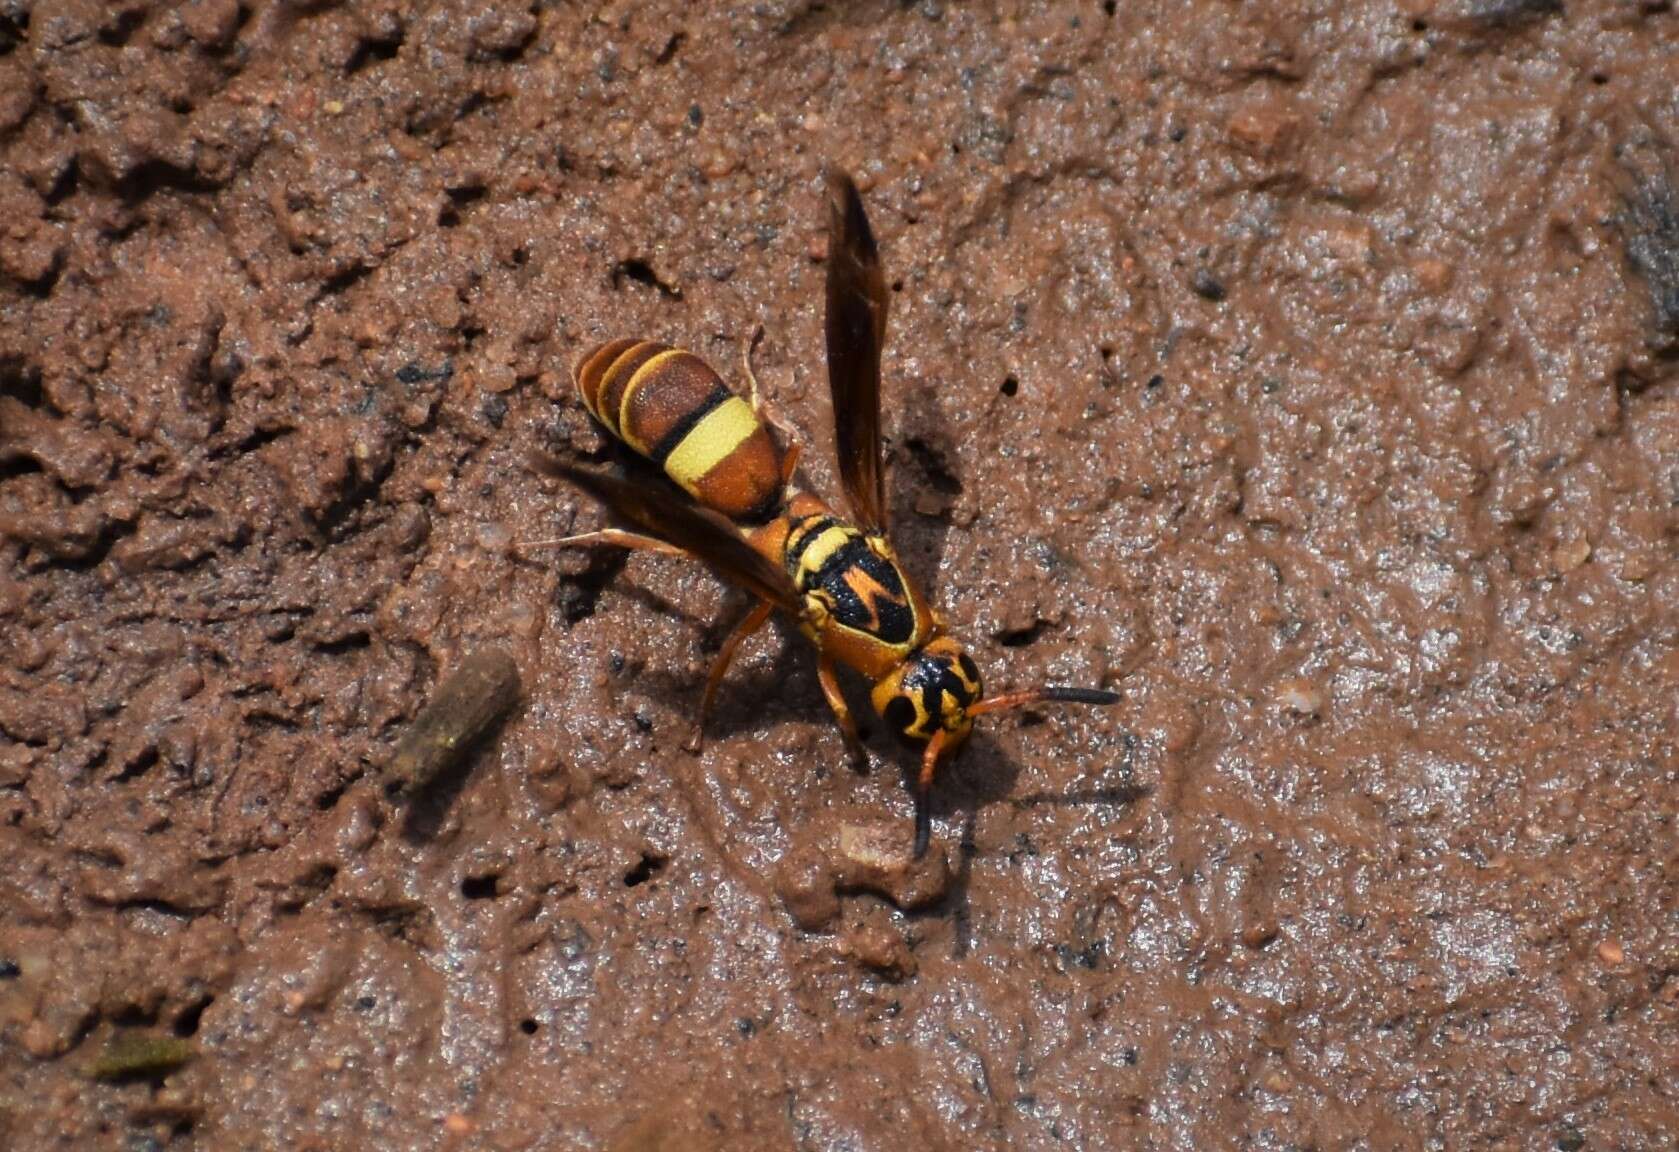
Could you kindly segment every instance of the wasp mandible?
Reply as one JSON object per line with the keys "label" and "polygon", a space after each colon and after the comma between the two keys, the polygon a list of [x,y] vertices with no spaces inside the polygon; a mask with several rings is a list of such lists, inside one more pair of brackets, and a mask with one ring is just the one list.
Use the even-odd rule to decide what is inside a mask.
{"label": "wasp mandible", "polygon": [[612,436],[663,470],[668,480],[637,481],[538,455],[533,464],[583,490],[640,533],[611,528],[567,538],[565,544],[601,543],[698,558],[726,581],[747,589],[760,601],[725,639],[707,678],[697,731],[702,731],[716,693],[739,646],[778,610],[793,620],[818,653],[818,678],[854,761],[868,761],[835,671],[843,664],[870,680],[872,706],[900,738],[924,750],[915,790],[915,856],[924,855],[931,834],[929,794],[940,763],[960,747],[981,715],[1046,702],[1110,705],[1121,697],[1107,690],[1046,686],[984,698],[980,671],[902,565],[889,540],[880,429],[881,362],[889,299],[876,242],[858,190],[849,175],[830,170],[825,329],[827,363],[845,516],[793,482],[800,447],[779,445],[759,402],[755,378],[749,400],[735,393],[698,355],[635,338],[615,340],[587,352],[573,371],[578,392],[589,412]]}

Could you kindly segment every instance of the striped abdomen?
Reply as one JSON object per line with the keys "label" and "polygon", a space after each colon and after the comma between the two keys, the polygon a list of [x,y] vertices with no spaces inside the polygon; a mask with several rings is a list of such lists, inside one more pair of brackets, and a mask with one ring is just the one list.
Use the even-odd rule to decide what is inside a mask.
{"label": "striped abdomen", "polygon": [[734,520],[761,521],[778,511],[783,496],[782,454],[748,402],[730,391],[719,376],[696,355],[653,342],[620,339],[595,348],[580,361],[574,375],[580,396],[594,418],[631,449],[662,467],[670,478],[702,504]]}

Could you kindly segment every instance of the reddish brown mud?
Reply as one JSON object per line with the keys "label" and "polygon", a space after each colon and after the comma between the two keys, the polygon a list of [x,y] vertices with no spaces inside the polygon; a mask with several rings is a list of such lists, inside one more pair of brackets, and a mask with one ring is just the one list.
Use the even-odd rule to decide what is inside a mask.
{"label": "reddish brown mud", "polygon": [[[976,3],[0,0],[0,1145],[8,1149],[1667,1149],[1679,1119],[1679,16],[1666,0],[1407,0],[1338,4]],[[991,718],[937,790],[934,852],[909,864],[908,757],[874,734],[875,770],[852,773],[797,634],[768,631],[745,648],[701,755],[685,750],[708,658],[742,600],[681,561],[549,550],[533,543],[597,525],[597,512],[524,464],[530,451],[605,455],[567,379],[579,350],[623,334],[692,347],[738,383],[741,348],[762,322],[756,370],[819,490],[833,491],[820,329],[824,158],[861,180],[895,289],[885,388],[896,539],[997,689],[1049,681],[1119,689],[1122,705]],[[434,688],[473,651],[500,646],[518,663],[520,704],[469,765],[398,805],[380,771]],[[106,1052],[170,1055],[90,1076]]]}

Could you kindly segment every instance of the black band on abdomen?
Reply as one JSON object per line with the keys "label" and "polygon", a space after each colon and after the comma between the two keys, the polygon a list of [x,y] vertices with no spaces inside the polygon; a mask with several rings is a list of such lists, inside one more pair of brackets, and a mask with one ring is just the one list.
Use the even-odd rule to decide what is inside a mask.
{"label": "black band on abdomen", "polygon": [[[688,411],[675,424],[650,450],[649,457],[653,462],[662,466],[683,441],[705,417],[728,400],[733,395],[725,385],[718,384],[703,400]],[[656,386],[656,379],[651,379],[643,387]]]}

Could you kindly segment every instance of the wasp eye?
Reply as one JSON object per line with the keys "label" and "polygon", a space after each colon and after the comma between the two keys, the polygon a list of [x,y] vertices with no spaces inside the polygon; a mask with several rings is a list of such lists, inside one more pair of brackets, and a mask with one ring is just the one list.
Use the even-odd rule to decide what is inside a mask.
{"label": "wasp eye", "polygon": [[912,702],[905,695],[895,695],[886,705],[883,715],[888,724],[899,734],[909,734],[916,724],[918,719],[916,710]]}

